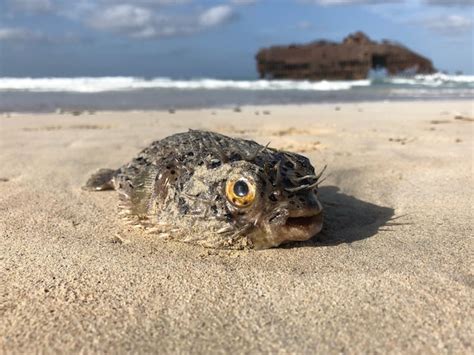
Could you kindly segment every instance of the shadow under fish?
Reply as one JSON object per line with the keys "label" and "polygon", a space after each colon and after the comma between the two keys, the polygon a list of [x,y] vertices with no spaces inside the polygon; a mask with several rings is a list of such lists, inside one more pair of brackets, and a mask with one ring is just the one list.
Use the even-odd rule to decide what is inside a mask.
{"label": "shadow under fish", "polygon": [[320,200],[324,207],[324,225],[322,231],[317,235],[306,242],[290,243],[284,246],[288,248],[297,247],[317,246],[328,245],[337,245],[343,243],[350,243],[372,237],[377,234],[380,229],[385,226],[393,219],[394,213],[394,209],[390,207],[381,206],[361,200],[353,196],[342,193],[338,187],[334,186],[325,186],[319,188],[319,194]]}

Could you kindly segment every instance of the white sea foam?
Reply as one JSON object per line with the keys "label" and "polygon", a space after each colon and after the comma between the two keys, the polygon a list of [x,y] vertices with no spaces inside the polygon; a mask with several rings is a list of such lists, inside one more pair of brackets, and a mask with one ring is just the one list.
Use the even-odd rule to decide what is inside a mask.
{"label": "white sea foam", "polygon": [[271,81],[265,80],[244,81],[209,79],[181,80],[174,80],[167,78],[155,78],[150,80],[134,77],[81,77],[79,78],[0,78],[0,91],[23,91],[46,92],[68,92],[91,93],[111,91],[125,91],[145,89],[179,89],[183,90],[196,89],[206,89],[210,90],[227,89],[252,90],[289,90],[320,91],[347,90],[356,86],[370,86],[370,80],[346,81],[321,81],[317,82],[280,80]]}
{"label": "white sea foam", "polygon": [[448,87],[461,86],[474,86],[474,75],[449,75],[441,73],[437,73],[429,75],[416,75],[412,77],[395,77],[386,79],[383,81],[392,84],[407,85],[411,85],[433,87],[437,87],[444,86]]}
{"label": "white sea foam", "polygon": [[165,78],[146,79],[135,77],[88,77],[66,78],[0,78],[0,91],[62,92],[93,93],[112,91],[127,91],[147,89],[212,90],[231,89],[255,91],[262,90],[334,91],[348,90],[355,87],[367,87],[381,84],[397,86],[452,87],[474,87],[474,76],[462,75],[454,76],[437,73],[432,75],[418,75],[406,78],[387,78],[370,80],[342,81],[318,81],[314,82],[306,81],[276,80],[228,80],[210,79],[176,80]]}

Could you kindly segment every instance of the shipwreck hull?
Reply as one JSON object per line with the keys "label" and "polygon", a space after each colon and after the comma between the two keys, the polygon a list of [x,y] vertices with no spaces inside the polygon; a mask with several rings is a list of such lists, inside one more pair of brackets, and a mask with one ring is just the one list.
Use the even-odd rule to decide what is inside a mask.
{"label": "shipwreck hull", "polygon": [[359,32],[345,38],[342,43],[338,43],[323,41],[316,42],[304,45],[276,46],[262,49],[256,54],[257,69],[261,78],[274,79],[317,80],[358,80],[367,78],[370,69],[385,69],[391,75],[409,72],[413,74],[427,74],[435,72],[432,62],[428,59],[396,43],[385,41],[379,43],[371,40],[364,34]]}

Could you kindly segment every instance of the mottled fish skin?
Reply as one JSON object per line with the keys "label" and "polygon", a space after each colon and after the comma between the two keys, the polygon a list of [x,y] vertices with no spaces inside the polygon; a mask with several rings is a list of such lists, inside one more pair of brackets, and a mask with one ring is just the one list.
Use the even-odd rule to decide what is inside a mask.
{"label": "mottled fish skin", "polygon": [[119,192],[121,214],[131,221],[144,226],[152,232],[164,237],[197,244],[207,247],[236,249],[251,248],[259,249],[273,247],[289,241],[307,240],[322,229],[322,207],[317,198],[317,186],[319,177],[308,159],[301,155],[265,147],[251,140],[236,139],[212,132],[190,130],[189,132],[176,134],[152,143],[127,164],[116,170],[102,169],[91,177],[84,188],[91,190],[103,190],[113,188]]}

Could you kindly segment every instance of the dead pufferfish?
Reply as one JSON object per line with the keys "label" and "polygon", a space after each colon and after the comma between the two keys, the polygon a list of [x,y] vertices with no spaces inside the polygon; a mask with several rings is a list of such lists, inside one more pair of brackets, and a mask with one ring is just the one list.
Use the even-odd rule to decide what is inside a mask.
{"label": "dead pufferfish", "polygon": [[318,200],[318,181],[322,172],[317,175],[308,158],[298,154],[274,149],[249,140],[231,138],[217,133],[191,130],[189,132],[176,134],[152,143],[130,162],[116,170],[102,169],[90,177],[83,189],[96,191],[114,189],[119,192],[121,214],[133,223],[140,225],[162,237],[200,245],[211,248],[238,249],[250,248],[259,249],[274,247],[287,242],[308,240],[322,230],[322,206]]}

